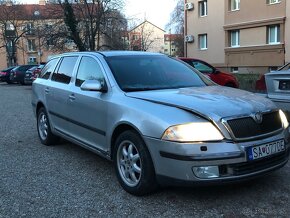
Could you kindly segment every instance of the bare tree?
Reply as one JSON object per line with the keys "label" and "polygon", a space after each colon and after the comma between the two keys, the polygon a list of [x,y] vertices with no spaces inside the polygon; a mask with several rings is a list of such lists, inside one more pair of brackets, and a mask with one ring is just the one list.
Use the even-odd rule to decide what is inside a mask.
{"label": "bare tree", "polygon": [[61,6],[63,10],[64,16],[64,21],[67,27],[68,31],[68,38],[72,40],[80,51],[91,50],[99,50],[101,47],[101,38],[106,32],[106,26],[108,26],[107,22],[109,21],[108,17],[112,15],[112,11],[119,10],[122,8],[123,2],[122,0],[85,0],[79,1],[72,3],[68,0],[58,0],[58,2]]}
{"label": "bare tree", "polygon": [[4,48],[6,49],[7,57],[7,65],[9,66],[13,66],[17,64],[17,48],[23,49],[18,42],[21,37],[23,37],[28,30],[25,27],[25,22],[22,20],[18,20],[18,16],[21,12],[17,6],[14,2],[9,2],[1,1],[0,8],[0,42],[3,44],[0,44],[0,48]]}
{"label": "bare tree", "polygon": [[130,42],[131,50],[134,50],[147,51],[153,47],[153,46],[159,39],[156,38],[155,35],[157,27],[149,22],[148,21],[144,21],[144,22],[140,24],[130,31]]}
{"label": "bare tree", "polygon": [[177,47],[177,51],[175,55],[180,56],[184,56],[184,0],[176,0],[177,2],[175,7],[171,13],[170,16],[170,22],[166,25],[166,29],[170,29],[170,33],[172,31],[176,34],[177,34],[175,38],[175,46]]}
{"label": "bare tree", "polygon": [[146,22],[145,21],[143,25],[141,25],[140,37],[141,35],[141,51],[147,51],[150,47],[154,41],[152,38],[152,34],[154,33],[154,29],[152,25],[150,25]]}
{"label": "bare tree", "polygon": [[105,36],[103,45],[100,46],[100,49],[121,50],[127,50],[128,48],[128,42],[127,25],[127,21],[123,14],[121,14],[121,12],[116,10],[112,10],[111,12],[106,14],[106,18],[107,22],[105,24],[102,29],[102,32]]}

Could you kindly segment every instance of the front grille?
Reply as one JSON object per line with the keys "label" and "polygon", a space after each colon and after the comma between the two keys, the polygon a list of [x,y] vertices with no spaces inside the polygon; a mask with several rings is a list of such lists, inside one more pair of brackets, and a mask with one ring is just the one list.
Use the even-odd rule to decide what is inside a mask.
{"label": "front grille", "polygon": [[282,125],[279,113],[280,112],[277,111],[268,113],[262,115],[263,119],[261,123],[257,123],[252,117],[246,117],[229,120],[227,120],[227,123],[235,137],[235,138],[240,139],[247,138],[256,137],[273,132],[274,132],[282,128]]}
{"label": "front grille", "polygon": [[265,158],[260,160],[252,161],[244,163],[235,164],[229,165],[226,167],[228,172],[232,172],[230,173],[235,176],[248,174],[259,171],[271,168],[272,167],[279,166],[279,164],[286,163],[289,157],[289,150],[286,152],[284,152],[271,157]]}

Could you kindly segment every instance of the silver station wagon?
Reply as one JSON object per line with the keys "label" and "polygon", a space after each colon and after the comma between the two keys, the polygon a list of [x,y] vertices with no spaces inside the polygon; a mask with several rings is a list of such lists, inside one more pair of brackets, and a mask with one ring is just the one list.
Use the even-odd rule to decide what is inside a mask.
{"label": "silver station wagon", "polygon": [[152,192],[160,185],[188,185],[237,181],[251,178],[279,168],[286,164],[289,158],[289,124],[282,110],[278,109],[270,100],[252,93],[232,88],[219,86],[185,63],[161,54],[142,52],[115,51],[105,52],[84,52],[68,53],[55,57],[49,61],[43,69],[40,77],[33,82],[32,106],[37,119],[37,128],[40,141],[46,145],[53,145],[61,137],[95,152],[108,159],[113,161],[119,183],[128,192],[135,195],[143,195]]}

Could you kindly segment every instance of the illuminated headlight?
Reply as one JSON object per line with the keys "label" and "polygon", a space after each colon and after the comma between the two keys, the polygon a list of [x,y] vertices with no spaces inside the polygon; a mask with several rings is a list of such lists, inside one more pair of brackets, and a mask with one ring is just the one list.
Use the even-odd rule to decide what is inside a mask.
{"label": "illuminated headlight", "polygon": [[218,166],[201,166],[197,167],[193,167],[193,173],[194,173],[196,177],[204,179],[216,178],[219,177],[219,170]]}
{"label": "illuminated headlight", "polygon": [[279,110],[280,117],[282,122],[283,126],[285,129],[289,127],[289,123],[285,114],[282,110]]}
{"label": "illuminated headlight", "polygon": [[162,137],[163,140],[173,141],[180,142],[191,142],[210,141],[214,141],[221,140],[224,138],[220,132],[214,125],[209,122],[197,122],[195,123],[191,123],[172,126],[167,129],[164,133]]}

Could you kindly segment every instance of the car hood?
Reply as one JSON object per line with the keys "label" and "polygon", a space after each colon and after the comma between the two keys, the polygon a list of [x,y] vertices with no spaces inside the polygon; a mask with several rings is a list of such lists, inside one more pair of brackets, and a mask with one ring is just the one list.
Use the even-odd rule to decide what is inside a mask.
{"label": "car hood", "polygon": [[213,119],[214,121],[218,121],[222,118],[236,116],[251,114],[260,111],[260,112],[271,110],[276,108],[273,102],[261,96],[245,91],[237,89],[219,86],[207,86],[203,87],[199,87],[165,90],[160,90],[136,92],[129,92],[125,94],[129,97],[150,101],[156,103],[177,107],[186,110],[191,111],[203,117]]}

